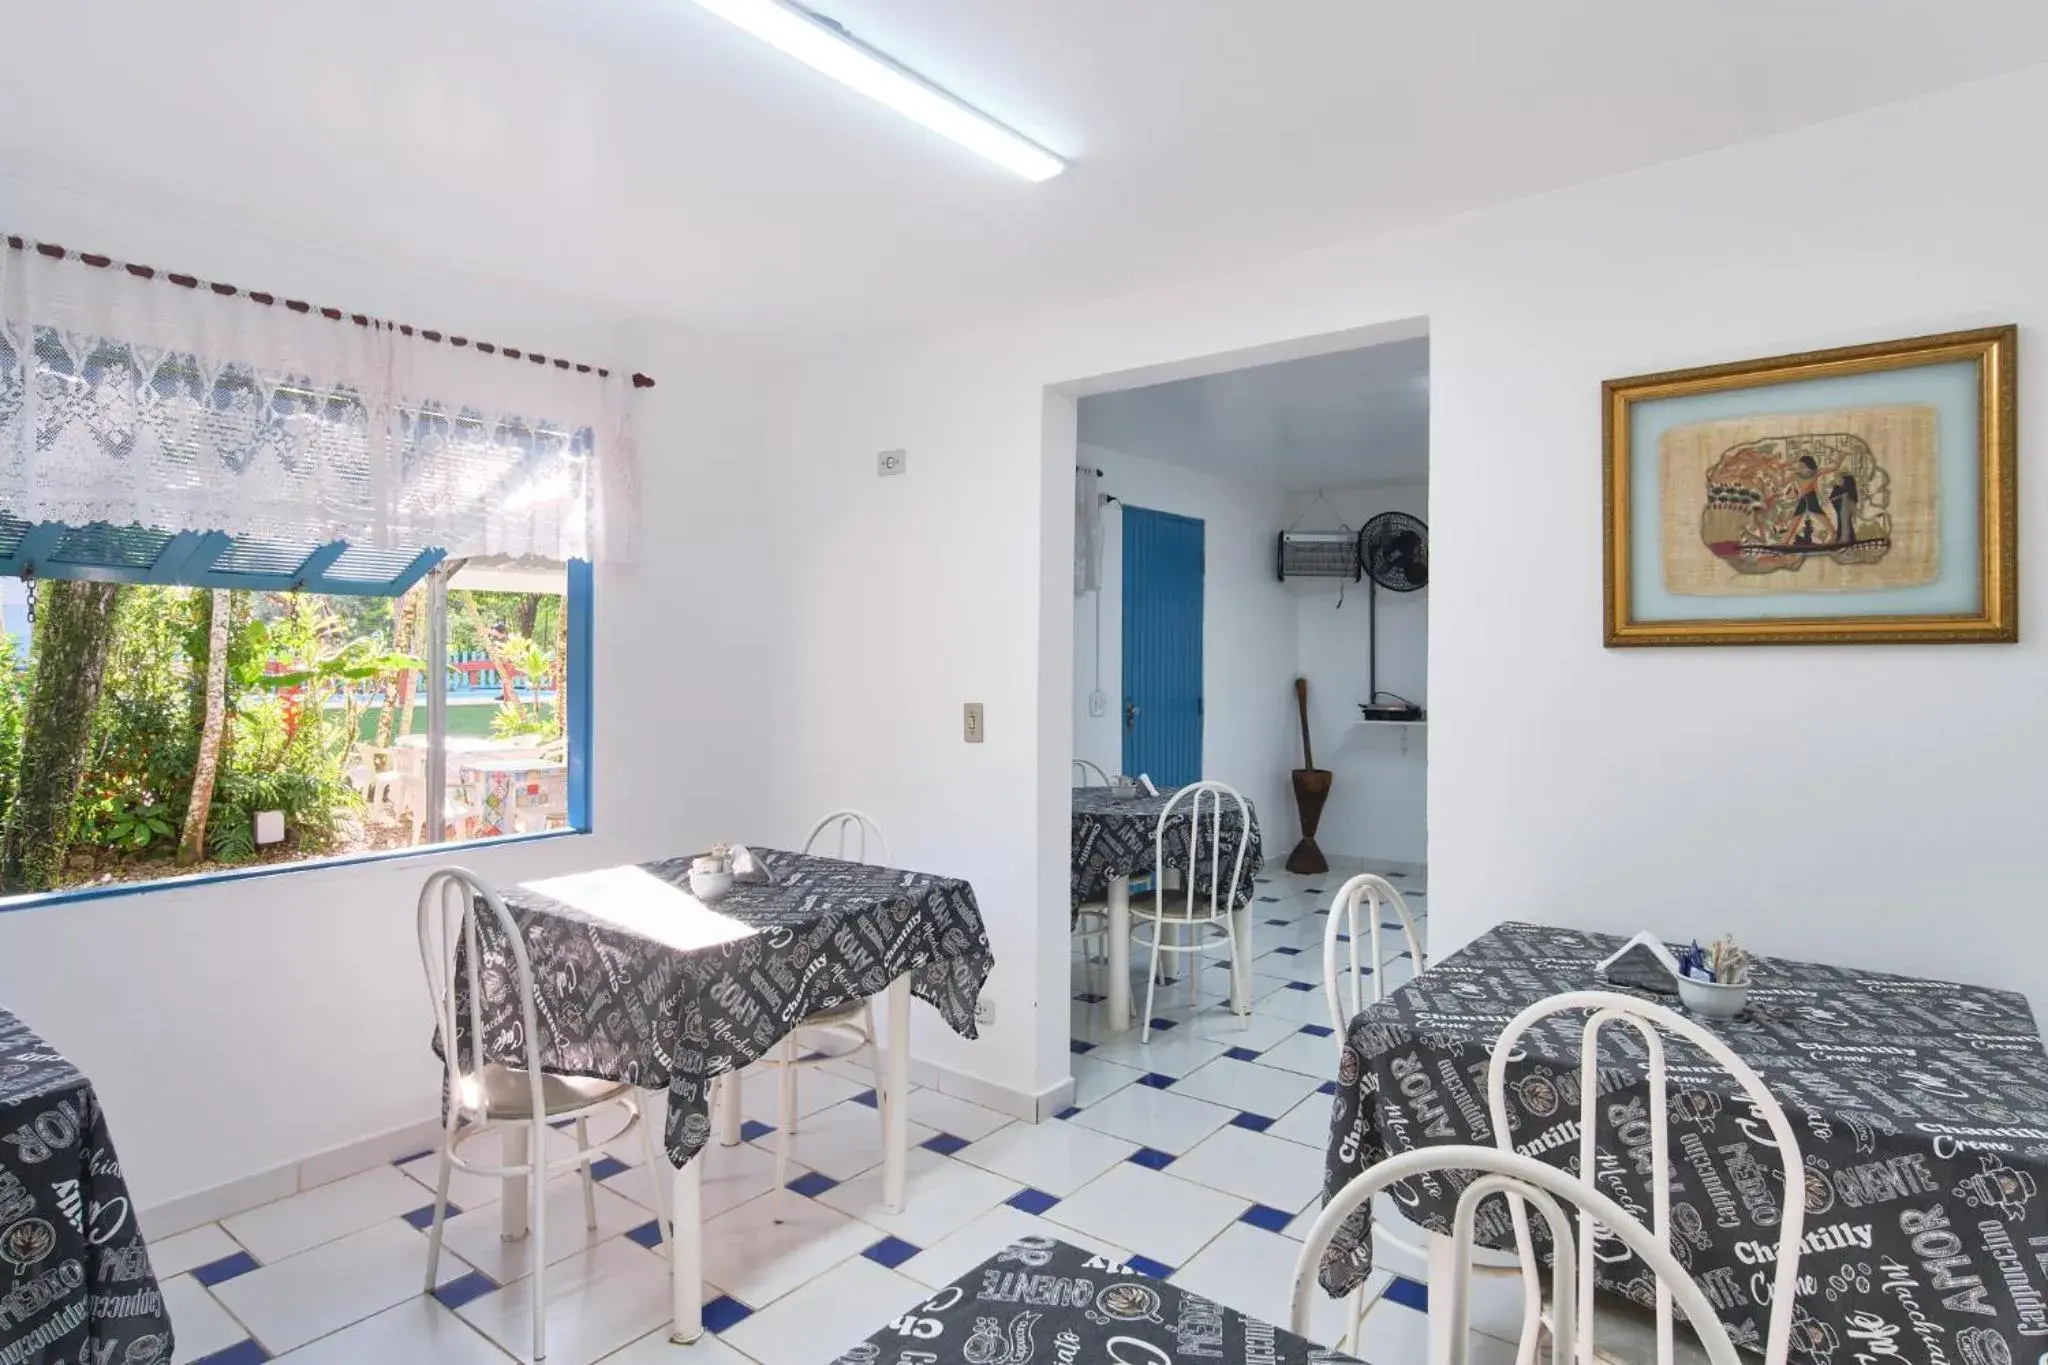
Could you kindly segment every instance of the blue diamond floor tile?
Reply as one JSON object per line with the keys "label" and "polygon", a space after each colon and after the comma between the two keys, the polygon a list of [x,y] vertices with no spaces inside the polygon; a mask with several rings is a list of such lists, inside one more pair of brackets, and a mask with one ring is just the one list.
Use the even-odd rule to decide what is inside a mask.
{"label": "blue diamond floor tile", "polygon": [[[430,1231],[434,1218],[434,1206],[429,1204],[410,1211],[403,1215],[405,1221],[418,1230],[425,1232]],[[451,1201],[447,1207],[446,1217],[452,1219],[461,1213],[461,1209]],[[210,1283],[202,1278],[202,1283]]]}
{"label": "blue diamond floor tile", "polygon": [[815,1197],[835,1187],[839,1182],[817,1171],[810,1171],[787,1182],[786,1188],[793,1192],[808,1197]]}
{"label": "blue diamond floor tile", "polygon": [[473,1271],[436,1288],[432,1296],[453,1312],[469,1302],[495,1290],[499,1287],[491,1279],[480,1272]]}
{"label": "blue diamond floor tile", "polygon": [[660,1246],[662,1238],[659,1220],[650,1220],[645,1223],[627,1231],[625,1236],[648,1250],[656,1250]]}
{"label": "blue diamond floor tile", "polygon": [[591,1171],[593,1178],[599,1181],[607,1180],[630,1168],[625,1163],[614,1157],[606,1156],[591,1163]]}
{"label": "blue diamond floor tile", "polygon": [[753,1142],[771,1134],[775,1131],[773,1126],[754,1120],[743,1120],[741,1127],[741,1136],[743,1141]]}
{"label": "blue diamond floor tile", "polygon": [[1058,1198],[1035,1188],[1028,1187],[1017,1192],[1006,1201],[1008,1205],[1029,1214],[1041,1215],[1059,1203]]}
{"label": "blue diamond floor tile", "polygon": [[1149,1277],[1157,1279],[1167,1279],[1173,1272],[1174,1268],[1163,1263],[1143,1256],[1132,1255],[1126,1263],[1129,1268]]}
{"label": "blue diamond floor tile", "polygon": [[1141,1147],[1126,1158],[1130,1162],[1156,1170],[1162,1170],[1176,1160],[1172,1154],[1148,1147]]}
{"label": "blue diamond floor tile", "polygon": [[702,1312],[703,1323],[707,1331],[720,1334],[751,1316],[754,1310],[743,1303],[728,1296],[722,1295],[705,1303]]}
{"label": "blue diamond floor tile", "polygon": [[1264,1132],[1273,1124],[1273,1119],[1246,1111],[1240,1111],[1231,1118],[1230,1123],[1234,1126],[1254,1132]]}
{"label": "blue diamond floor tile", "polygon": [[1255,1203],[1240,1216],[1240,1221],[1271,1232],[1283,1232],[1292,1220],[1292,1215],[1283,1210]]}
{"label": "blue diamond floor tile", "polygon": [[1056,1119],[1065,1120],[1070,1119],[1082,1111],[1078,1106],[1070,1106],[1054,1114]]}
{"label": "blue diamond floor tile", "polygon": [[[248,1253],[240,1252],[196,1268],[190,1273],[203,1285],[209,1287],[219,1284],[259,1268],[258,1262]],[[431,1222],[431,1205],[426,1211]],[[414,1226],[423,1228],[428,1225],[415,1223]],[[413,1215],[407,1214],[407,1220],[412,1221]],[[451,1217],[455,1210],[451,1204]]]}
{"label": "blue diamond floor tile", "polygon": [[900,1238],[888,1236],[868,1247],[862,1254],[868,1259],[887,1268],[894,1269],[921,1252],[922,1248]]}
{"label": "blue diamond floor tile", "polygon": [[926,1149],[944,1155],[951,1155],[969,1145],[968,1140],[953,1134],[941,1132],[930,1138],[921,1144]]}
{"label": "blue diamond floor tile", "polygon": [[1384,1294],[1387,1299],[1408,1308],[1424,1313],[1428,1312],[1428,1291],[1426,1285],[1401,1276],[1394,1276]]}
{"label": "blue diamond floor tile", "polygon": [[1257,1051],[1239,1046],[1226,1049],[1225,1057],[1234,1060],[1245,1062],[1256,1061],[1261,1054]]}
{"label": "blue diamond floor tile", "polygon": [[1171,1088],[1177,1078],[1160,1073],[1147,1073],[1139,1078],[1139,1083],[1157,1089]]}

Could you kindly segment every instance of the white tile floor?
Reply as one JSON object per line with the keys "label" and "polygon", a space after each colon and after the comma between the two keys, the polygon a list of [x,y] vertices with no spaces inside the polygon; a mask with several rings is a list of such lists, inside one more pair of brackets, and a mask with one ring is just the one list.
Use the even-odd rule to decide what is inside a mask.
{"label": "white tile floor", "polygon": [[[1320,984],[1323,914],[1344,874],[1305,879],[1274,871],[1257,889],[1252,1019],[1242,1029],[1223,1007],[1224,969],[1204,970],[1202,1004],[1190,1010],[1184,983],[1161,992],[1152,1044],[1109,1033],[1090,978],[1077,961],[1073,1012],[1077,1105],[1058,1120],[1034,1127],[936,1091],[914,1091],[909,1203],[898,1215],[881,1208],[879,1130],[865,1069],[806,1074],[785,1222],[774,1222],[772,1096],[757,1082],[746,1085],[747,1143],[708,1149],[704,1177],[708,1336],[690,1349],[667,1344],[668,1280],[653,1221],[654,1186],[635,1137],[600,1165],[599,1229],[587,1233],[573,1178],[551,1184],[547,1244],[551,1363],[562,1364],[810,1365],[826,1360],[1022,1235],[1052,1236],[1120,1258],[1259,1316],[1284,1320],[1292,1261],[1318,1202],[1336,1048]],[[419,1158],[363,1173],[156,1243],[151,1251],[178,1334],[178,1361],[479,1365],[527,1357],[532,1247],[498,1240],[497,1182],[457,1175],[439,1290],[421,1295],[434,1163]],[[1418,1362],[1425,1337],[1419,1284],[1378,1303],[1367,1320],[1363,1354],[1376,1365]],[[1385,974],[1404,981],[1413,969],[1387,935]],[[1413,911],[1427,915],[1421,877],[1408,876]],[[1332,1304],[1318,1322],[1332,1336],[1340,1310]]]}

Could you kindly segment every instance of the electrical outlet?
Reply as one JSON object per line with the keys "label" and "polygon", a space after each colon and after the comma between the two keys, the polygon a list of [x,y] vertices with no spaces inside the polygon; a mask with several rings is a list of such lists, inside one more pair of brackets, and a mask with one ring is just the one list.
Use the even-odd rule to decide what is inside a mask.
{"label": "electrical outlet", "polygon": [[1107,707],[1106,695],[1099,689],[1091,692],[1088,698],[1089,716],[1098,718],[1105,715]]}
{"label": "electrical outlet", "polygon": [[884,477],[903,474],[907,467],[907,452],[901,448],[879,452],[877,459],[877,476]]}
{"label": "electrical outlet", "polygon": [[970,702],[964,705],[963,720],[963,741],[970,744],[981,744],[984,739],[984,703]]}
{"label": "electrical outlet", "polygon": [[991,995],[984,993],[976,999],[974,1015],[978,1025],[991,1026],[995,1023],[995,1006]]}

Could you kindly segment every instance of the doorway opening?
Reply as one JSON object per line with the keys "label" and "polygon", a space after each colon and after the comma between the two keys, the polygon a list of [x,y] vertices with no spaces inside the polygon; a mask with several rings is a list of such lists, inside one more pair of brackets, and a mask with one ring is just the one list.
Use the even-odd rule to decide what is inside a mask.
{"label": "doorway opening", "polygon": [[[1144,1105],[1114,1097],[1141,1081],[1235,1113],[1256,1112],[1279,1132],[1319,1146],[1327,1132],[1328,1104],[1312,1092],[1328,1070],[1332,1011],[1322,988],[1326,910],[1349,877],[1367,871],[1386,877],[1404,898],[1420,936],[1427,934],[1429,340],[1420,323],[1244,354],[1072,385],[1076,427],[1070,886],[1075,913],[1069,966],[1075,1121],[1140,1130]],[[1256,830],[1257,872],[1247,863],[1235,927],[1239,956],[1165,956],[1154,980],[1146,911],[1183,878],[1171,852],[1158,868],[1150,787],[1164,793],[1193,781],[1220,781],[1243,797]],[[1399,933],[1384,936],[1379,975],[1391,986],[1413,977],[1415,956]],[[1323,774],[1321,809],[1310,813],[1297,791],[1302,773]],[[1147,981],[1155,994],[1151,1041],[1142,1038]]]}

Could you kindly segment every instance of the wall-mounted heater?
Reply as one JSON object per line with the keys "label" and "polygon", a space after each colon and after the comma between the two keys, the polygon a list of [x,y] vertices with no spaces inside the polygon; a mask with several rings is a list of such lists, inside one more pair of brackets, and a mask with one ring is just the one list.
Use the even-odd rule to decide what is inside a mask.
{"label": "wall-mounted heater", "polygon": [[1339,579],[1359,582],[1363,576],[1356,533],[1348,530],[1326,532],[1306,532],[1286,531],[1279,534],[1277,549],[1277,573],[1280,581],[1299,578]]}

